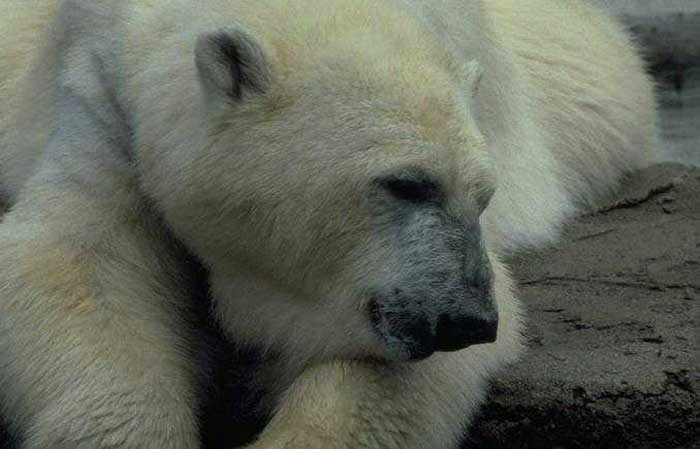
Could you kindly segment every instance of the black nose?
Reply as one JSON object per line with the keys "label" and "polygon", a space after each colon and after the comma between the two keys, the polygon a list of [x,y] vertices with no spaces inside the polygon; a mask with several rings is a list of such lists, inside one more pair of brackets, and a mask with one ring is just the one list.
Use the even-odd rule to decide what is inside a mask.
{"label": "black nose", "polygon": [[455,351],[472,345],[495,342],[497,337],[498,318],[496,313],[489,313],[482,316],[470,315],[454,316],[443,314],[439,316],[434,339],[435,351]]}
{"label": "black nose", "polygon": [[413,360],[419,360],[427,357],[431,355],[435,352],[435,340],[430,323],[426,318],[413,318],[397,324],[395,330],[397,334],[408,343],[407,348],[409,352],[409,358]]}
{"label": "black nose", "polygon": [[405,303],[395,304],[386,300],[381,302],[374,298],[369,304],[369,313],[372,325],[386,346],[387,357],[397,360],[419,360],[427,357],[437,351],[455,351],[473,345],[496,342],[498,326],[498,313],[491,299],[484,304],[477,305],[472,303],[470,307],[460,307],[461,310],[437,310],[414,308],[408,308]]}
{"label": "black nose", "polygon": [[455,316],[443,314],[438,317],[437,324],[433,332],[429,321],[423,318],[415,318],[403,320],[396,323],[393,329],[395,335],[404,340],[410,353],[409,358],[414,360],[425,358],[437,351],[456,351],[474,345],[495,342],[497,337],[498,318],[496,313],[489,313],[482,316],[469,315]]}

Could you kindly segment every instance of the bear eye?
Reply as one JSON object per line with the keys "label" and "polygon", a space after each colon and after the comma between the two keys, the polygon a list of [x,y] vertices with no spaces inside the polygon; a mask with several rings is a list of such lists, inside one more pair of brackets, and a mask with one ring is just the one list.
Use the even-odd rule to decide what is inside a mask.
{"label": "bear eye", "polygon": [[433,202],[439,200],[440,194],[440,190],[435,182],[427,176],[390,176],[380,180],[379,185],[395,198],[412,203],[416,203]]}

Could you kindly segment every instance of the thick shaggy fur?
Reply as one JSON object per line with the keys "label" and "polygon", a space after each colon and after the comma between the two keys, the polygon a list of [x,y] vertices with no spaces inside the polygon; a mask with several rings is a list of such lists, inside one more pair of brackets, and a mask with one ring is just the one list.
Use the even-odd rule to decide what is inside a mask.
{"label": "thick shaggy fur", "polygon": [[[655,149],[656,117],[651,85],[631,42],[619,25],[596,9],[575,0],[211,0],[201,1],[93,0],[0,0],[0,184],[13,205],[0,224],[0,409],[27,449],[110,448],[199,448],[200,384],[207,381],[202,354],[209,351],[198,323],[186,248],[208,268],[214,317],[233,341],[262,347],[272,361],[264,378],[271,379],[262,409],[274,414],[252,449],[354,448],[453,449],[484,397],[487,379],[520,353],[520,316],[509,277],[498,256],[516,248],[550,242],[564,220],[614,187],[625,173],[652,161]],[[439,281],[465,256],[454,253],[455,229],[477,229],[479,221],[493,269],[495,295],[500,317],[497,342],[452,353],[439,353],[419,362],[394,362],[370,325],[366,312],[369,291],[404,290],[430,298],[450,293]],[[440,209],[401,204],[383,193],[372,180],[415,166],[437,178],[443,191]],[[220,61],[219,53],[242,62],[233,69]]]}

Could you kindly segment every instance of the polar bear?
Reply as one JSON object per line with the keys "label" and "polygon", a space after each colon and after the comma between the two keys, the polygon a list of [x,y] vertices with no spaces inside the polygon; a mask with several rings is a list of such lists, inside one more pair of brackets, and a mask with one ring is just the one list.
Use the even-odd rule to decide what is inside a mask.
{"label": "polar bear", "polygon": [[598,9],[575,0],[206,0],[35,0],[0,0],[0,183],[11,205],[0,226],[0,410],[25,449],[110,448],[203,448],[203,416],[222,349],[212,333],[218,325],[233,347],[260,349],[260,364],[251,377],[262,393],[248,408],[272,418],[249,448],[263,449],[443,449],[454,448],[485,395],[487,379],[521,352],[521,316],[508,272],[500,258],[508,252],[552,241],[562,222],[615,187],[625,173],[655,160],[656,116],[652,87],[632,42],[621,27]]}

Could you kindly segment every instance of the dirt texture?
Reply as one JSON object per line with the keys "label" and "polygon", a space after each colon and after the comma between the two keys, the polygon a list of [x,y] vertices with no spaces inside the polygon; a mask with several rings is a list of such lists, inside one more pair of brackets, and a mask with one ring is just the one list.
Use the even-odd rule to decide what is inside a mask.
{"label": "dirt texture", "polygon": [[521,255],[511,262],[520,284],[520,297],[527,310],[529,352],[521,362],[493,384],[493,395],[471,432],[467,447],[510,449],[527,448],[700,448],[700,169],[668,164],[651,168],[634,177],[622,193],[599,210],[572,223],[556,249]]}

